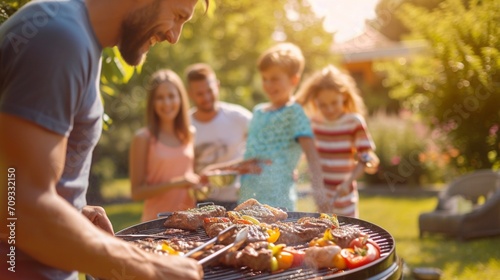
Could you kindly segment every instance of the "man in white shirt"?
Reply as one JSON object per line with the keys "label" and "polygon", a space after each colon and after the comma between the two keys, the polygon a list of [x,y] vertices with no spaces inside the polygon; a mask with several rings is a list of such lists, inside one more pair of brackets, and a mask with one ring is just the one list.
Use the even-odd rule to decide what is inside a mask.
{"label": "man in white shirt", "polygon": [[[239,105],[219,101],[219,82],[213,70],[209,65],[202,63],[198,63],[189,66],[186,70],[186,77],[188,94],[194,106],[190,112],[192,124],[196,129],[195,144],[195,172],[198,173],[209,165],[216,164],[222,164],[242,160],[245,149],[245,145],[249,122],[252,117],[252,112]],[[198,203],[210,201],[223,206],[228,210],[232,210],[237,205],[239,185],[239,177],[232,185],[221,188],[212,188],[209,193],[207,199],[200,201]]]}

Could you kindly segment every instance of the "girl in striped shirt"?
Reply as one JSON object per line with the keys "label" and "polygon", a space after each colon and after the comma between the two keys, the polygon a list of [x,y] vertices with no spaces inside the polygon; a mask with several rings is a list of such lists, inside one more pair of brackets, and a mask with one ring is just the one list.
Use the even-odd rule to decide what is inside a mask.
{"label": "girl in striped shirt", "polygon": [[379,161],[374,152],[375,146],[367,129],[364,117],[365,106],[352,77],[334,66],[330,65],[315,73],[305,81],[297,94],[297,100],[304,108],[310,119],[315,138],[316,147],[319,153],[324,181],[324,190],[314,194],[319,211],[358,218],[358,193],[356,183],[356,179],[365,172],[370,173],[376,173]]}

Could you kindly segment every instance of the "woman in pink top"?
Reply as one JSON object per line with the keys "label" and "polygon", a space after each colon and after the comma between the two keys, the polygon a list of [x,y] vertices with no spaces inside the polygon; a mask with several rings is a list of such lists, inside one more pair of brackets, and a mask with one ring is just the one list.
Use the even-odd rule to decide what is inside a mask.
{"label": "woman in pink top", "polygon": [[199,185],[200,177],[193,172],[194,159],[193,134],[190,129],[190,123],[188,113],[188,99],[183,83],[177,74],[170,70],[160,70],[152,75],[148,96],[146,112],[146,127],[137,131],[131,144],[129,169],[132,191],[132,199],[137,200],[145,200],[142,221],[156,219],[159,212],[184,210],[195,206],[195,200],[190,194],[190,188]]}

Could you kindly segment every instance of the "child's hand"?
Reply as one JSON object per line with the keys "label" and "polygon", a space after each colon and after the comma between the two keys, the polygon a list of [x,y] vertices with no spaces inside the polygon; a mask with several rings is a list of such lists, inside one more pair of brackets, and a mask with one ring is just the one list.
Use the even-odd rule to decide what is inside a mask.
{"label": "child's hand", "polygon": [[346,181],[345,181],[338,185],[337,190],[337,196],[340,197],[347,195],[350,193],[350,182]]}
{"label": "child's hand", "polygon": [[190,187],[194,187],[201,184],[200,176],[194,173],[188,173],[186,174],[185,175],[185,179],[188,184]]}
{"label": "child's hand", "polygon": [[246,160],[245,160],[236,164],[232,166],[232,170],[236,171],[240,174],[260,174],[262,171],[262,164],[270,165],[273,162],[270,160],[266,160],[254,158]]}
{"label": "child's hand", "polygon": [[361,154],[359,158],[360,162],[364,163],[364,171],[369,174],[374,174],[378,171],[378,167],[380,163],[380,160],[376,154],[372,151],[368,151],[368,152]]}
{"label": "child's hand", "polygon": [[315,190],[313,192],[313,197],[314,199],[319,212],[326,213],[330,212],[331,206],[332,204],[327,197],[325,191]]}

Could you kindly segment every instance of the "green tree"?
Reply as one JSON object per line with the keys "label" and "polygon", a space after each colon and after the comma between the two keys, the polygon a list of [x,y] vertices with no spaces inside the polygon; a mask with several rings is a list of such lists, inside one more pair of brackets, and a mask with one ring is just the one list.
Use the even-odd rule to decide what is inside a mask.
{"label": "green tree", "polygon": [[0,1],[0,24],[1,24],[6,20],[15,12],[21,7],[25,4],[31,0],[21,0],[17,1],[9,0],[2,0],[4,1]]}
{"label": "green tree", "polygon": [[500,168],[500,112],[499,108],[500,100],[499,82],[500,78],[500,13],[500,1],[490,0],[471,0],[465,4],[458,0],[446,0],[436,9],[431,12],[411,5],[404,5],[399,16],[412,31],[413,35],[427,40],[430,47],[429,52],[411,61],[401,61],[395,64],[387,64],[379,68],[389,73],[385,83],[391,87],[390,96],[404,101],[405,106],[424,117],[435,131],[432,140],[441,145],[444,151],[450,151],[451,164],[463,172],[483,168]]}
{"label": "green tree", "polygon": [[401,40],[403,36],[409,34],[410,30],[397,15],[405,4],[410,4],[424,8],[430,11],[437,7],[444,0],[380,0],[375,9],[377,16],[374,20],[369,21],[369,24],[378,30],[388,38],[397,41]]}

